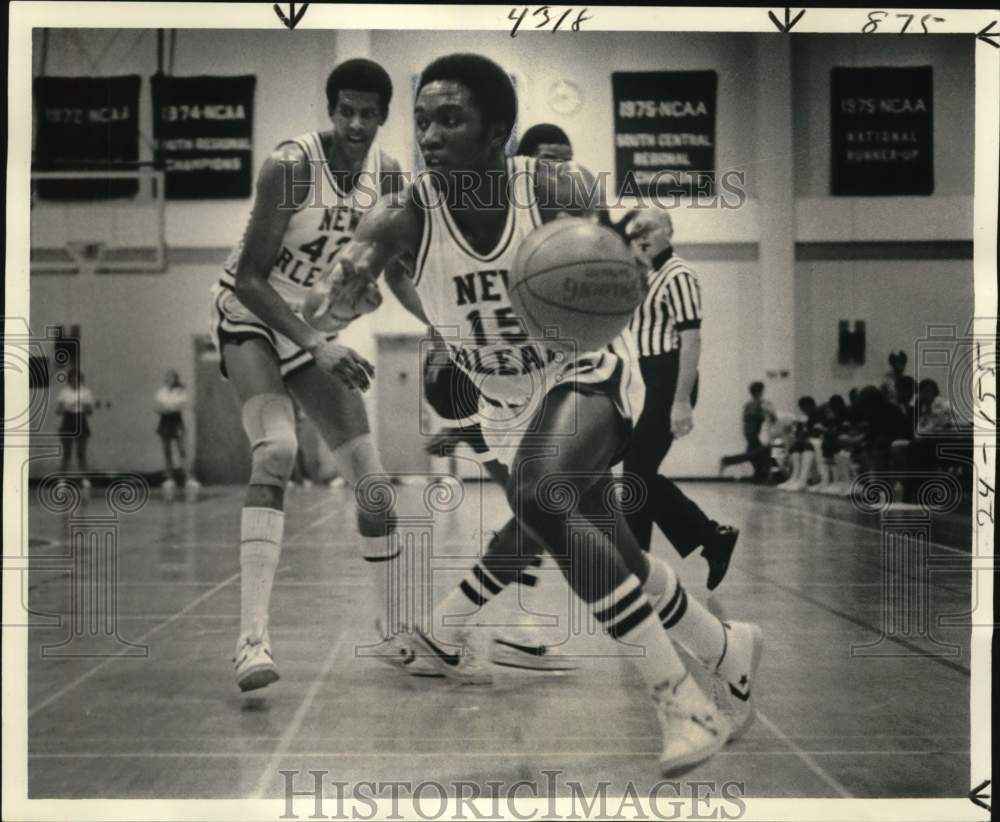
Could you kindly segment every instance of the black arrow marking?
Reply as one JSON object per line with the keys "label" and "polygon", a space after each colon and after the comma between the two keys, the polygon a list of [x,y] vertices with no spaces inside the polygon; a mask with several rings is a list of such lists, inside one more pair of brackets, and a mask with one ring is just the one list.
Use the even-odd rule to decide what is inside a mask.
{"label": "black arrow marking", "polygon": [[784,33],[788,33],[792,28],[801,18],[805,13],[805,9],[801,10],[794,18],[790,17],[791,11],[789,7],[785,7],[784,12],[784,23],[781,22],[772,11],[768,11],[768,15],[780,32]]}
{"label": "black arrow marking", "polygon": [[991,798],[990,794],[981,792],[986,788],[990,786],[992,780],[986,779],[979,785],[971,790],[966,797],[975,804],[991,812],[991,806],[982,800]]}
{"label": "black arrow marking", "polygon": [[991,21],[988,26],[985,27],[977,33],[977,39],[981,40],[996,48],[1000,48],[1000,43],[994,42],[991,38],[995,38],[1000,37],[1000,30],[991,33],[992,30],[997,21]]}
{"label": "black arrow marking", "polygon": [[274,4],[273,9],[283,24],[290,30],[294,30],[306,12],[310,4],[306,3],[302,4],[297,14],[296,11],[296,3],[288,3],[289,10],[287,16],[278,4]]}

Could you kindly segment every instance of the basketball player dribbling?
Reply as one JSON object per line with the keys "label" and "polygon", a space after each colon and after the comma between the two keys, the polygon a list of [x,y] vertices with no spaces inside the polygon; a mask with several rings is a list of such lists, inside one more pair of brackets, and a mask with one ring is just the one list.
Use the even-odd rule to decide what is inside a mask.
{"label": "basketball player dribbling", "polygon": [[[645,648],[635,661],[651,693],[663,733],[662,773],[676,774],[710,757],[752,720],[751,681],[762,647],[758,628],[741,622],[725,626],[685,592],[670,567],[641,551],[618,512],[617,547],[587,517],[609,514],[603,498],[611,479],[610,469],[627,447],[631,416],[641,408],[641,380],[634,379],[631,346],[621,334],[605,351],[589,352],[560,362],[557,353],[529,340],[511,306],[506,279],[519,245],[535,228],[562,215],[585,216],[593,211],[583,198],[590,176],[574,166],[541,164],[530,158],[505,158],[503,149],[516,119],[517,98],[507,73],[480,55],[458,54],[435,59],[421,74],[415,104],[416,138],[431,173],[368,214],[338,259],[331,277],[315,287],[318,294],[334,288],[320,308],[341,314],[356,310],[374,281],[395,258],[406,264],[392,267],[393,278],[408,267],[423,316],[439,330],[461,327],[459,340],[442,333],[459,364],[480,388],[483,430],[488,433],[496,408],[525,415],[533,440],[510,449],[507,494],[518,521],[555,555],[571,587],[613,639]],[[416,626],[414,635],[423,652],[443,674],[471,684],[490,681],[470,640],[483,606],[511,581],[511,558],[489,551],[437,606],[433,626]],[[687,670],[670,637],[682,643],[716,675],[715,700],[709,698]],[[551,505],[552,480],[574,486],[574,505]],[[570,516],[577,541],[564,545]]]}
{"label": "basketball player dribbling", "polygon": [[[372,442],[365,409],[359,393],[368,388],[374,369],[363,357],[336,342],[336,333],[355,317],[348,314],[320,332],[304,322],[300,307],[311,286],[328,272],[364,213],[399,185],[399,165],[379,149],[374,137],[387,116],[392,93],[391,79],[382,67],[370,60],[350,60],[333,69],[325,87],[332,129],[305,134],[280,144],[264,163],[257,181],[254,205],[243,238],[230,255],[219,283],[213,289],[213,334],[221,355],[222,371],[235,388],[251,450],[251,476],[242,512],[240,533],[241,623],[234,664],[237,683],[244,692],[263,687],[280,678],[271,650],[268,626],[272,586],[282,549],[284,490],[293,469],[297,450],[294,400],[310,417],[331,450],[339,474],[354,486],[366,474],[384,472]],[[369,563],[374,586],[384,592],[384,573],[393,562],[386,549],[391,516],[375,516],[358,509],[357,521],[363,558]],[[375,310],[381,299],[374,285],[358,301],[363,311]]]}

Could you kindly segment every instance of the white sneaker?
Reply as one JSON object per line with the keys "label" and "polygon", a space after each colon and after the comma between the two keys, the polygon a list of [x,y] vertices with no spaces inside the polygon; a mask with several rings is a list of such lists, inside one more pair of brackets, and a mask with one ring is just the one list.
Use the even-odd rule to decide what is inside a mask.
{"label": "white sneaker", "polygon": [[332,479],[329,484],[329,488],[338,488],[343,487],[347,484],[343,477],[338,476]]}
{"label": "white sneaker", "polygon": [[690,673],[686,672],[683,678],[675,685],[666,684],[654,690],[653,696],[663,736],[663,749],[659,760],[662,775],[666,777],[681,774],[711,757],[725,745],[730,735],[729,721],[705,694]]}
{"label": "white sneaker", "polygon": [[542,671],[569,671],[578,669],[578,663],[567,655],[560,652],[556,646],[549,646],[539,641],[538,632],[531,627],[516,627],[504,628],[503,635],[494,637],[490,647],[490,659],[493,664],[509,667]]}
{"label": "white sneaker", "polygon": [[438,672],[464,685],[488,685],[492,683],[492,676],[483,663],[482,657],[471,641],[471,631],[466,628],[460,628],[456,630],[454,646],[441,647],[436,640],[429,637],[420,627],[413,629],[417,654],[432,663]]}
{"label": "white sneaker", "polygon": [[731,727],[730,738],[735,739],[742,735],[752,723],[755,716],[755,706],[751,690],[764,649],[763,632],[757,624],[743,622],[723,623],[727,631],[727,644],[725,653],[715,672],[714,694],[716,705],[726,717]]}
{"label": "white sneaker", "polygon": [[280,679],[278,671],[272,656],[269,636],[265,627],[259,622],[255,622],[251,631],[241,636],[238,641],[234,662],[237,683],[242,692],[262,688]]}
{"label": "white sneaker", "polygon": [[443,677],[434,664],[424,655],[415,650],[413,639],[403,634],[398,634],[387,637],[381,625],[381,621],[377,619],[375,623],[376,634],[380,641],[375,647],[367,649],[363,656],[372,657],[409,675],[420,677]]}
{"label": "white sneaker", "polygon": [[192,502],[197,501],[201,487],[202,487],[200,482],[193,478],[189,478],[185,484],[185,497],[188,502]]}
{"label": "white sneaker", "polygon": [[778,490],[789,492],[800,492],[804,490],[806,486],[805,482],[799,481],[790,481],[778,486]]}

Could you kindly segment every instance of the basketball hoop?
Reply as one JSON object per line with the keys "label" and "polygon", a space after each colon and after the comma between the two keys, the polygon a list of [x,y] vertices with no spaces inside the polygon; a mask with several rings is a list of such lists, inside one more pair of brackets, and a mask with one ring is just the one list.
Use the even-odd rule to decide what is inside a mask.
{"label": "basketball hoop", "polygon": [[75,264],[80,274],[88,276],[95,274],[103,261],[106,247],[106,242],[100,241],[84,240],[70,240],[65,243],[67,252]]}
{"label": "basketball hoop", "polygon": [[143,167],[127,168],[120,165],[93,170],[32,170],[32,186],[36,187],[31,216],[31,274],[66,273],[75,274],[161,272],[166,268],[164,171]]}

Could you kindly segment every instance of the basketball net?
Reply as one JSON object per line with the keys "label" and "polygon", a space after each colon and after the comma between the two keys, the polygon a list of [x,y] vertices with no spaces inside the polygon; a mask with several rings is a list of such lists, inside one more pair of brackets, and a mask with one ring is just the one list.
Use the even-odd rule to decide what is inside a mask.
{"label": "basketball net", "polygon": [[102,241],[80,240],[69,240],[65,245],[67,251],[79,270],[79,274],[89,276],[95,274],[104,258],[106,243]]}

